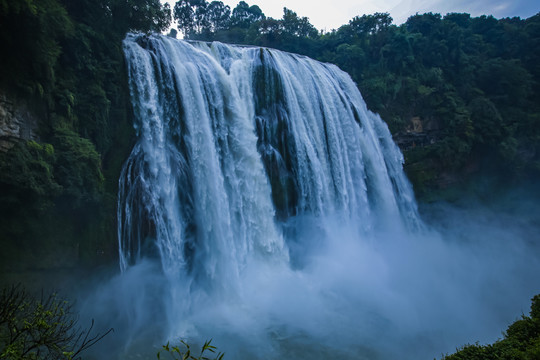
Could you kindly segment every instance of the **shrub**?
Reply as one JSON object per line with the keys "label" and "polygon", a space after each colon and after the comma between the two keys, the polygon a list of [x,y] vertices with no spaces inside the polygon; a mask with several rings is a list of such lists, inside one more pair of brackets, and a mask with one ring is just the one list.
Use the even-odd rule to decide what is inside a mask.
{"label": "shrub", "polygon": [[27,292],[19,286],[13,286],[3,290],[0,296],[0,359],[19,360],[73,360],[80,359],[81,353],[98,342],[113,329],[109,330],[103,334],[93,334],[93,321],[89,328],[83,329],[78,326],[78,320],[72,310],[71,304],[67,301],[58,297],[55,293],[37,298]]}
{"label": "shrub", "polygon": [[471,359],[480,360],[503,359],[522,360],[533,360],[540,359],[540,294],[533,297],[532,302],[530,316],[524,316],[509,326],[503,339],[498,341],[493,344],[483,345],[466,345],[455,353],[444,357],[443,360],[467,360]]}
{"label": "shrub", "polygon": [[206,351],[214,354],[217,348],[211,344],[211,340],[205,342],[198,357],[192,356],[190,346],[185,341],[181,340],[180,342],[185,349],[184,353],[179,346],[173,346],[171,347],[169,343],[163,346],[163,350],[159,351],[156,358],[161,359],[162,352],[169,354],[170,358],[175,360],[222,360],[224,356],[224,353],[219,353],[212,359],[209,358],[204,355]]}

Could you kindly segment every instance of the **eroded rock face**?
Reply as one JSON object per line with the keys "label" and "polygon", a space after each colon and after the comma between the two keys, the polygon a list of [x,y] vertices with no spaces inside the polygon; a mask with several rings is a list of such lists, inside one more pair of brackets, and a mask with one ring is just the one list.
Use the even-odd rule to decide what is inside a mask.
{"label": "eroded rock face", "polygon": [[24,140],[38,140],[37,132],[38,122],[36,117],[29,109],[25,102],[12,99],[4,93],[0,91],[0,151],[8,151],[17,141]]}

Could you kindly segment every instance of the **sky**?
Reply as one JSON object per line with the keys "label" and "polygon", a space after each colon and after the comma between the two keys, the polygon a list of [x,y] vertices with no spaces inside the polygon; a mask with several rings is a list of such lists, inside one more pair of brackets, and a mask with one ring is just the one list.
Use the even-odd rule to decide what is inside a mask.
{"label": "sky", "polygon": [[[487,15],[492,15],[498,18],[518,16],[522,18],[527,18],[540,12],[540,2],[536,0],[406,0],[402,1],[394,0],[332,0],[328,1],[314,0],[244,0],[250,5],[258,5],[267,17],[282,18],[284,6],[294,11],[301,17],[308,17],[310,21],[317,29],[328,31],[338,28],[342,25],[347,24],[354,16],[379,12],[389,12],[394,20],[394,24],[403,24],[409,16],[419,13],[434,12],[444,14],[451,12],[466,12],[474,16]],[[233,9],[240,0],[220,0]],[[166,1],[173,5],[175,1]]]}

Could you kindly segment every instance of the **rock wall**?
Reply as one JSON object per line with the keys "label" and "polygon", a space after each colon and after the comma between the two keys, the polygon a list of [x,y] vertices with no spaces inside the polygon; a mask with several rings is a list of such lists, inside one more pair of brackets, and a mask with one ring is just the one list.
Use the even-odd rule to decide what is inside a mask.
{"label": "rock wall", "polygon": [[26,102],[12,98],[0,91],[0,151],[5,152],[9,150],[17,141],[24,140],[38,140],[37,132],[38,124],[37,118],[30,110]]}
{"label": "rock wall", "polygon": [[438,120],[434,118],[423,119],[419,117],[412,117],[404,131],[399,132],[393,135],[393,139],[400,148],[404,152],[418,146],[422,147],[432,145],[440,139],[441,137],[440,131],[441,127]]}

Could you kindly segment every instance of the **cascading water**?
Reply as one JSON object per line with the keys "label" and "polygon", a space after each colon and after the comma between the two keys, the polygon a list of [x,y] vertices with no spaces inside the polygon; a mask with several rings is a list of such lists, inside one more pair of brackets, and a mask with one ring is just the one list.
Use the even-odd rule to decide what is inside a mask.
{"label": "cascading water", "polygon": [[124,40],[138,140],[120,178],[119,217],[120,264],[122,269],[153,253],[160,258],[166,274],[187,276],[199,282],[233,285],[248,258],[259,256],[287,262],[289,255],[282,224],[293,218],[309,215],[322,219],[330,215],[337,215],[356,222],[367,233],[382,219],[387,223],[417,227],[419,223],[412,191],[402,171],[402,156],[381,119],[367,110],[359,92],[349,76],[334,66],[317,62],[308,58],[269,49],[186,42],[159,36],[130,35]]}
{"label": "cascading water", "polygon": [[333,229],[349,229],[359,237],[368,237],[376,231],[418,228],[420,224],[412,190],[402,170],[403,158],[381,118],[369,111],[351,78],[335,66],[321,63],[305,57],[264,48],[230,46],[219,43],[186,42],[162,36],[132,35],[124,41],[137,138],[137,142],[121,174],[118,206],[120,267],[123,271],[147,258],[157,260],[168,283],[168,317],[173,318],[170,332],[187,332],[177,327],[203,302],[212,300],[207,306],[213,308],[229,304],[253,303],[254,282],[270,291],[273,285],[269,278],[295,270],[284,277],[302,276],[302,268],[310,267],[308,257],[317,255],[311,249],[329,245],[329,238],[340,238]]}
{"label": "cascading water", "polygon": [[121,268],[136,263],[141,256],[157,249],[167,276],[188,276],[200,282],[233,285],[247,258],[255,253],[270,257],[285,258],[287,254],[283,239],[275,225],[268,181],[256,147],[253,118],[253,103],[241,100],[252,96],[250,87],[246,85],[250,75],[242,63],[231,63],[230,76],[211,55],[195,49],[192,45],[163,38],[129,37],[124,43],[129,72],[131,93],[134,105],[138,141],[121,176],[119,202],[119,231]]}

